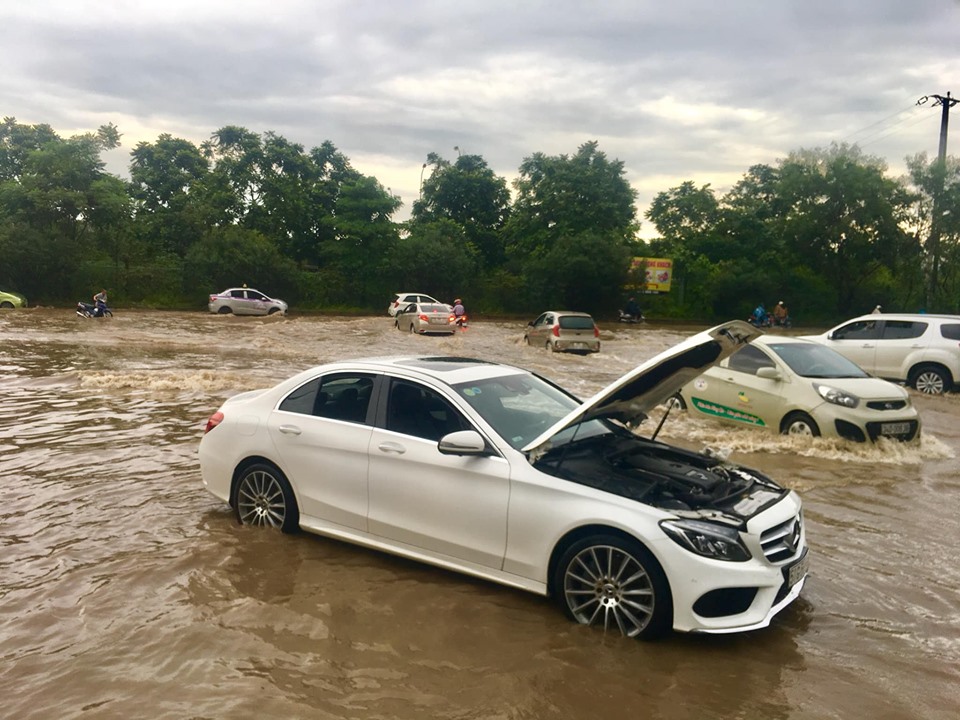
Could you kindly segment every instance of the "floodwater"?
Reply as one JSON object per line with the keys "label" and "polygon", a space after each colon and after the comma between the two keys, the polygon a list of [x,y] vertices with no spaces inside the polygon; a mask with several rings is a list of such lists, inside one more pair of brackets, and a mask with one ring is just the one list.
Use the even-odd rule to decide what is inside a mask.
{"label": "floodwater", "polygon": [[588,357],[556,355],[522,344],[522,323],[478,321],[454,337],[419,337],[397,332],[388,317],[252,317],[119,310],[113,319],[82,320],[72,310],[40,308],[0,314],[0,718],[443,718],[447,719],[712,718],[956,718],[960,709],[960,487],[960,396],[914,397],[925,426],[921,445],[868,447],[821,439],[803,441],[671,415],[660,438],[689,447],[730,447],[732,460],[763,470],[804,496],[813,570],[801,597],[764,630],[732,636],[675,635],[658,643],[642,643],[570,623],[547,599],[314,536],[289,535],[237,526],[229,509],[202,489],[196,451],[206,419],[231,394],[272,384],[314,364],[348,357],[419,353],[478,356],[533,368],[586,397],[645,359],[701,328],[605,326],[602,353]]}

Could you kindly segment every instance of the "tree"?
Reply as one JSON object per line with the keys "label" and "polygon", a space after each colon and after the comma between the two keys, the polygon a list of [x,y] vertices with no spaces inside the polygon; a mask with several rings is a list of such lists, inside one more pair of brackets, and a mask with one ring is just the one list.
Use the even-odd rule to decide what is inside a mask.
{"label": "tree", "polygon": [[799,150],[780,163],[779,197],[784,204],[782,230],[785,246],[810,268],[828,280],[837,293],[836,311],[844,314],[875,305],[871,283],[884,267],[895,267],[899,256],[910,250],[910,240],[904,229],[911,197],[901,184],[884,176],[886,165],[881,159],[866,156],[855,146],[833,144],[829,149]]}
{"label": "tree", "polygon": [[412,216],[413,224],[434,222],[444,219],[457,223],[463,230],[465,240],[477,249],[485,267],[492,268],[501,265],[504,259],[502,240],[500,234],[508,214],[510,198],[505,179],[495,175],[480,155],[460,155],[452,165],[435,153],[429,153],[428,164],[434,168],[422,188],[422,197],[413,204]]}
{"label": "tree", "polygon": [[0,182],[0,253],[8,264],[8,272],[15,285],[35,298],[61,298],[75,293],[78,276],[76,269],[82,261],[106,254],[98,243],[110,233],[119,233],[129,220],[129,208],[124,183],[104,172],[100,154],[119,145],[119,134],[114,125],[103,125],[97,132],[77,135],[65,140],[58,137],[46,126],[23,127],[8,117],[2,126],[4,175]]}
{"label": "tree", "polygon": [[[922,254],[927,283],[923,306],[931,311],[960,312],[960,161],[948,156],[943,163],[938,160],[928,162],[926,153],[907,158],[908,179],[915,193],[911,214],[911,228],[918,243],[923,237]],[[917,267],[916,256],[911,256],[913,267]]]}
{"label": "tree", "polygon": [[409,288],[422,290],[450,303],[457,295],[467,299],[475,296],[477,288],[477,270],[481,261],[476,250],[467,240],[464,228],[453,220],[441,219],[431,222],[411,222],[409,233],[397,240],[390,249],[388,255],[388,276],[395,289]]}
{"label": "tree", "polygon": [[595,141],[582,144],[574,156],[547,156],[537,153],[523,161],[515,186],[517,196],[504,230],[508,258],[515,273],[523,276],[527,305],[532,309],[546,304],[563,303],[570,309],[585,310],[599,314],[608,313],[620,305],[637,231],[635,203],[636,193],[626,180],[623,162],[608,160]]}
{"label": "tree", "polygon": [[132,151],[130,167],[131,185],[130,192],[137,204],[138,229],[141,237],[149,246],[184,256],[192,244],[198,241],[210,226],[210,214],[201,208],[202,200],[201,183],[209,172],[209,162],[201,153],[200,148],[186,140],[162,133],[155,143],[140,142]]}
{"label": "tree", "polygon": [[339,190],[335,212],[323,220],[329,239],[321,246],[321,264],[341,281],[343,290],[340,301],[356,306],[372,304],[391,292],[386,282],[389,248],[397,239],[397,228],[391,217],[401,204],[399,198],[387,192],[375,178],[358,175],[356,180],[343,183]]}

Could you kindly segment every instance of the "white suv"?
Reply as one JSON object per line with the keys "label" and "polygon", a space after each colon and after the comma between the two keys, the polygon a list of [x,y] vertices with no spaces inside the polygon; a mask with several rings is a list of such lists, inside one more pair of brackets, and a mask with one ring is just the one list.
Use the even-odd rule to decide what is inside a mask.
{"label": "white suv", "polygon": [[960,316],[952,315],[882,313],[866,315],[848,321],[823,334],[806,338],[832,348],[857,364],[869,373],[882,378],[907,383],[919,391],[930,394],[940,394],[953,389],[960,381]]}

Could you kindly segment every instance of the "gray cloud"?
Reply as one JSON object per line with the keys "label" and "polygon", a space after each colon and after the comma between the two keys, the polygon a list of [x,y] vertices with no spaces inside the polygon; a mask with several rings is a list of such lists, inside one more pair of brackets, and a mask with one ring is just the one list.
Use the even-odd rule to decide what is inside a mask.
{"label": "gray cloud", "polygon": [[786,2],[601,1],[592,3],[412,0],[406,2],[277,0],[130,2],[37,0],[0,6],[0,113],[31,123],[47,122],[65,135],[114,121],[124,135],[124,153],[110,155],[111,170],[122,171],[131,147],[165,132],[199,142],[227,123],[261,132],[272,130],[309,148],[330,139],[364,172],[376,176],[409,204],[416,198],[422,162],[430,151],[453,157],[455,147],[484,156],[495,170],[512,180],[522,159],[534,152],[571,153],[584,141],[597,139],[607,155],[621,159],[640,194],[640,212],[655,193],[690,179],[724,190],[754,163],[773,163],[793,149],[854,141],[897,168],[906,154],[937,151],[939,111],[913,105],[920,96],[948,91],[960,68],[954,46],[960,6],[949,0],[869,0]]}

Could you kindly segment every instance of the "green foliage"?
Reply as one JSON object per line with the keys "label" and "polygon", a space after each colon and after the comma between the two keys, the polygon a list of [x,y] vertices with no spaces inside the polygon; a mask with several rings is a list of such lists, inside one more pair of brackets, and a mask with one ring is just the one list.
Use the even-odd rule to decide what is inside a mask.
{"label": "green foliage", "polygon": [[0,125],[0,285],[26,294],[34,302],[72,302],[106,286],[113,302],[160,306],[202,306],[209,292],[245,283],[307,308],[378,311],[397,289],[419,289],[445,299],[463,296],[472,312],[531,314],[552,307],[587,310],[599,317],[612,316],[637,280],[627,274],[631,256],[672,257],[675,273],[671,294],[638,298],[648,316],[711,320],[746,316],[758,302],[785,301],[799,322],[828,322],[881,305],[890,309],[960,311],[960,164],[950,157],[944,164],[921,155],[908,159],[909,177],[889,179],[885,163],[848,145],[799,150],[773,164],[756,165],[723,197],[707,185],[686,181],[657,194],[646,215],[661,236],[646,243],[637,241],[636,194],[627,181],[623,162],[608,159],[595,141],[582,144],[574,155],[531,154],[520,163],[512,205],[506,184],[479,155],[461,155],[452,163],[433,153],[421,170],[428,173],[409,222],[400,226],[393,218],[401,202],[375,178],[361,175],[329,140],[309,150],[276,134],[227,125],[199,145],[165,134],[132,150],[129,184],[105,172],[100,153],[118,146],[122,135],[114,125],[63,139],[47,125],[24,125],[7,116]]}
{"label": "green foliage", "polygon": [[470,297],[478,291],[476,277],[480,254],[467,239],[465,230],[453,220],[443,219],[430,222],[411,222],[409,234],[395,242],[388,255],[389,281],[394,289],[390,292],[421,290],[449,303],[457,296]]}
{"label": "green foliage", "polygon": [[482,157],[475,155],[460,155],[453,166],[432,152],[428,159],[433,171],[423,184],[421,198],[413,204],[412,220],[416,224],[447,220],[455,222],[462,228],[468,242],[477,249],[484,267],[493,268],[503,264],[504,252],[501,231],[508,215],[510,198],[505,179],[494,174]]}
{"label": "green foliage", "polygon": [[205,304],[209,292],[218,292],[228,287],[248,285],[273,296],[281,297],[290,302],[295,300],[294,293],[297,288],[297,270],[294,262],[280,253],[273,242],[259,233],[234,226],[222,228],[214,228],[188,251],[184,264],[184,293],[197,305]]}

